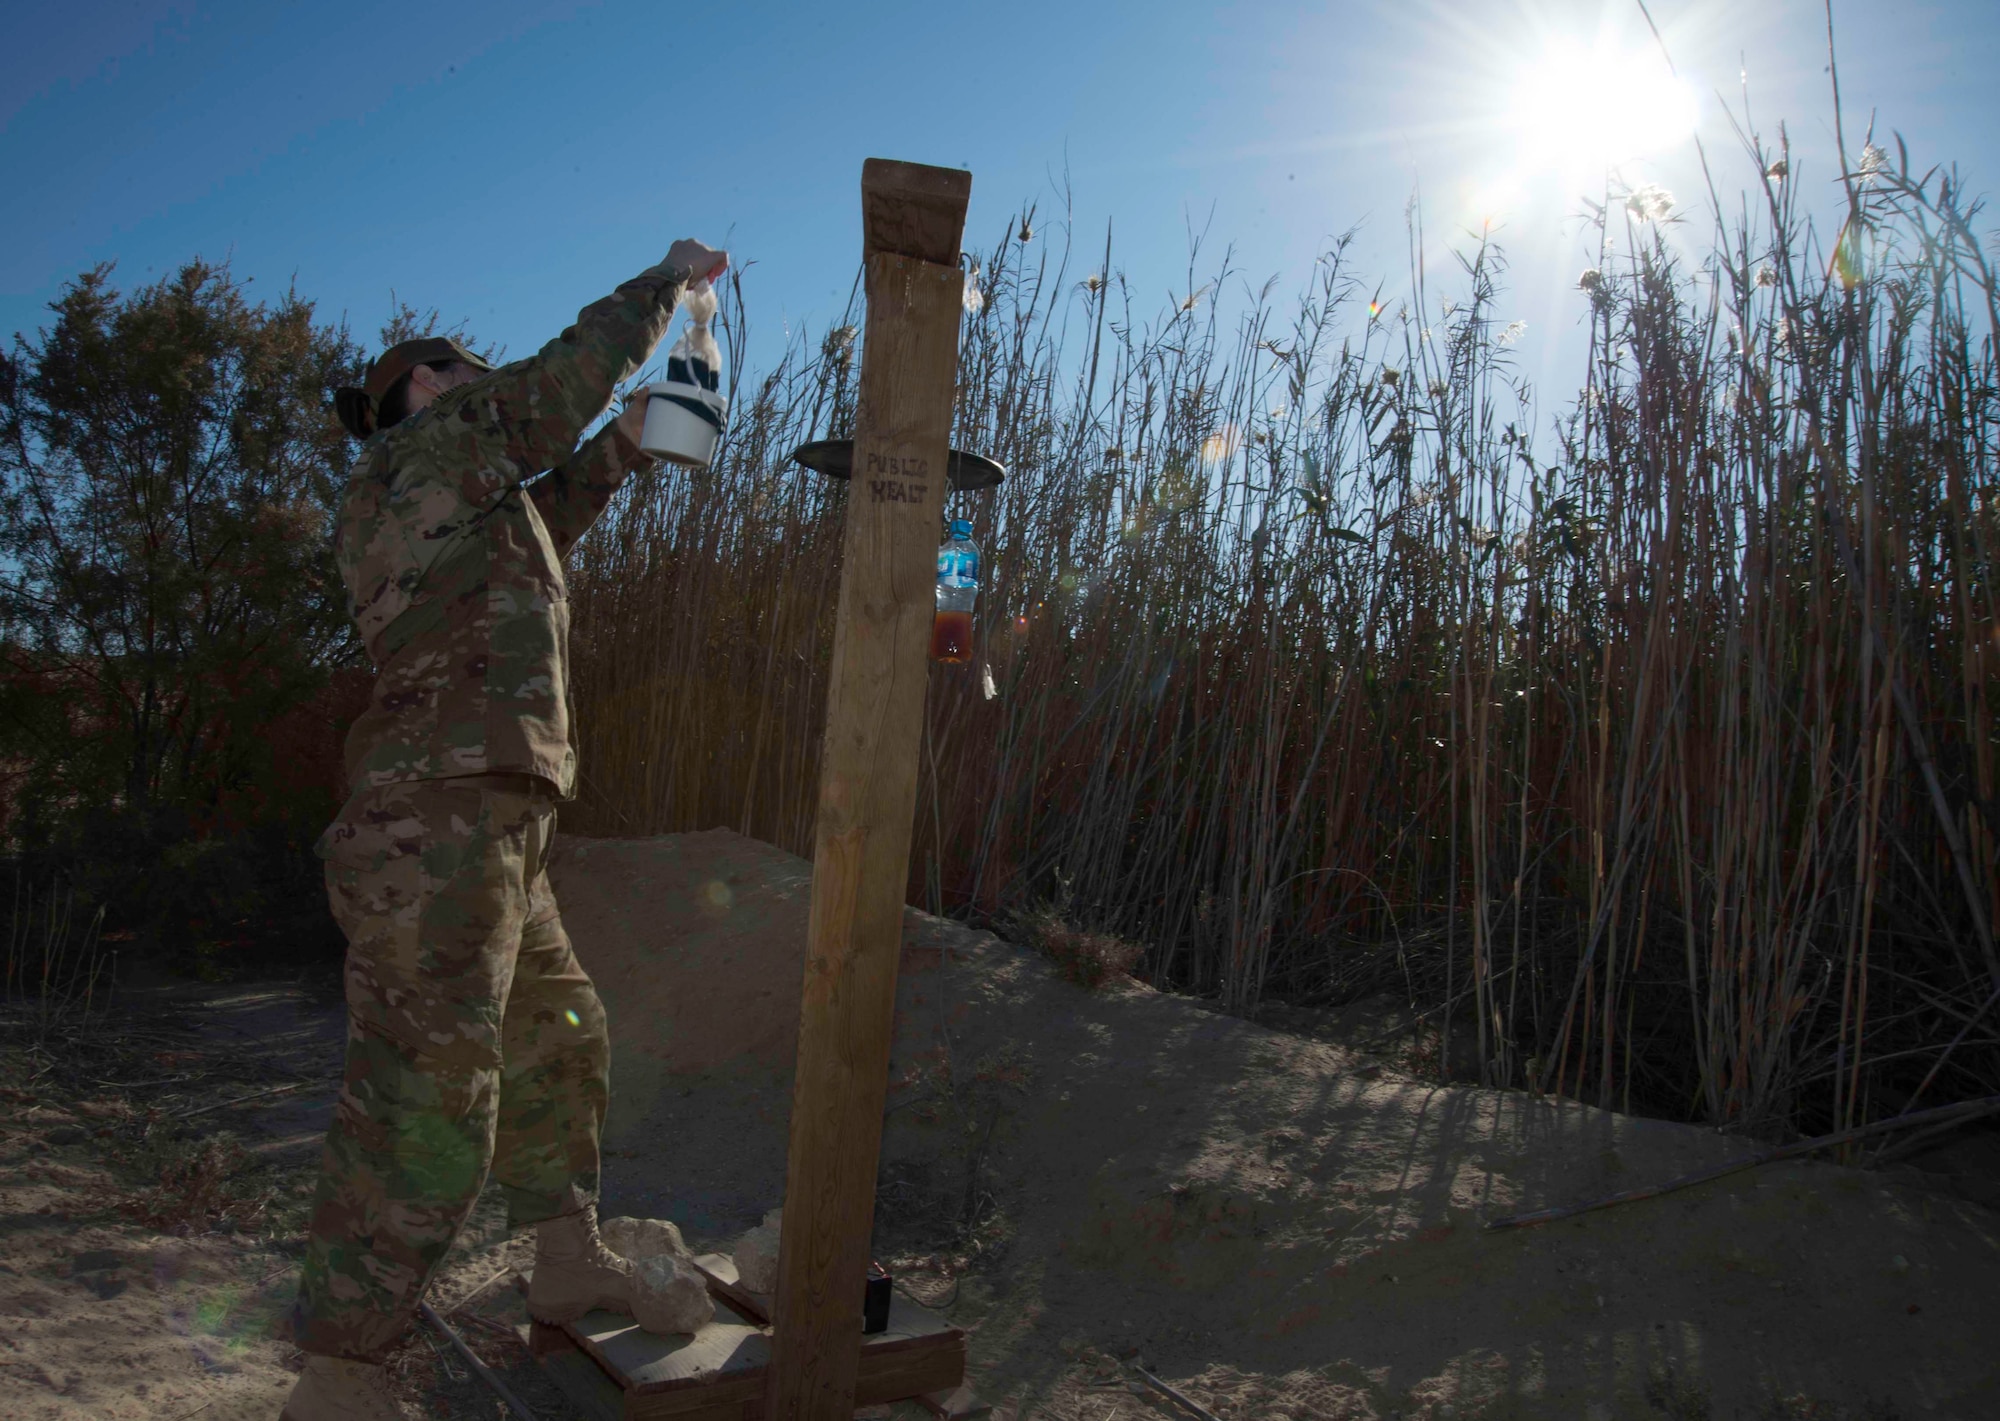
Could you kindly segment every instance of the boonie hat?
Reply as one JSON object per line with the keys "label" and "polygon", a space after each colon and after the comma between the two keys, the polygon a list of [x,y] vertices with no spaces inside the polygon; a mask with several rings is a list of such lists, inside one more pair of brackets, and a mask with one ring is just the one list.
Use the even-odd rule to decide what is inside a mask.
{"label": "boonie hat", "polygon": [[459,361],[481,370],[493,370],[493,366],[448,335],[403,341],[391,347],[371,364],[362,387],[341,387],[335,391],[336,412],[343,426],[358,439],[373,433],[380,401],[396,383],[417,366]]}

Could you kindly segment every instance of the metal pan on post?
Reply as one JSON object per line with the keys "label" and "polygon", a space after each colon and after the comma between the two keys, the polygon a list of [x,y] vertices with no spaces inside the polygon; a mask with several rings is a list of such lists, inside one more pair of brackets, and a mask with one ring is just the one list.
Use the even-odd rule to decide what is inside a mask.
{"label": "metal pan on post", "polygon": [[[949,451],[947,477],[949,486],[953,492],[968,492],[996,487],[1004,481],[1006,470],[995,461],[968,451],[953,449]],[[853,441],[849,439],[828,439],[808,442],[793,451],[792,458],[801,466],[827,477],[845,481],[852,477]]]}

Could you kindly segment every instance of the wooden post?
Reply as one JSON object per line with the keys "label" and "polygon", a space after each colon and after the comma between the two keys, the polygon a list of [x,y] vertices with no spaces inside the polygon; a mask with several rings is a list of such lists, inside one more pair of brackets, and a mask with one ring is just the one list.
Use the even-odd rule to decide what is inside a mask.
{"label": "wooden post", "polygon": [[968,172],[869,159],[862,180],[867,311],[817,817],[814,869],[770,1365],[763,1421],[848,1421],[852,1414],[919,764],[919,753],[963,291],[958,255],[971,179]]}

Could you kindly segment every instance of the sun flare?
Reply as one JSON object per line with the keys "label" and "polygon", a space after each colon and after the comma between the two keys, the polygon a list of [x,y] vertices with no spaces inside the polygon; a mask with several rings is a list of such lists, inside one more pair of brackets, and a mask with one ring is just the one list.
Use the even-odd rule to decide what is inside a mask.
{"label": "sun flare", "polygon": [[1523,168],[1578,174],[1657,154],[1688,139],[1695,131],[1699,111],[1693,88],[1673,74],[1657,52],[1555,42],[1520,71],[1509,104],[1509,125],[1518,144],[1517,157]]}

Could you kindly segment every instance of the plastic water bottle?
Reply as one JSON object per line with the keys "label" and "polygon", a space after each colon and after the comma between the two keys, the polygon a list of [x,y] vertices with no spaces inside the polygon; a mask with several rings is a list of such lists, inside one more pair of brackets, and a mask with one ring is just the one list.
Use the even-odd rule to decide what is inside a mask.
{"label": "plastic water bottle", "polygon": [[971,521],[957,518],[949,524],[949,536],[939,549],[937,567],[936,610],[930,648],[931,659],[946,663],[965,663],[972,657],[973,613],[978,592],[980,552],[971,539]]}

